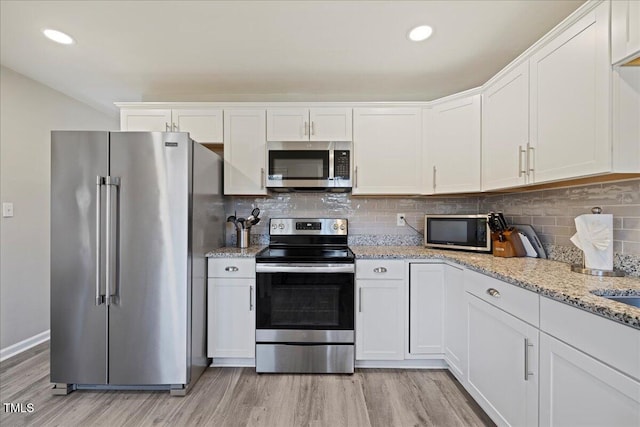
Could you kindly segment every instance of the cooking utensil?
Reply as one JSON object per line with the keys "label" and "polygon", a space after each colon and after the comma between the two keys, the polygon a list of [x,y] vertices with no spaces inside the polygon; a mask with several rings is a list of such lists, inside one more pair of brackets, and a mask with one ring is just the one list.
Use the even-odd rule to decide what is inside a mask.
{"label": "cooking utensil", "polygon": [[241,229],[245,229],[245,225],[246,219],[244,218],[238,218],[238,220],[237,220],[241,227]]}

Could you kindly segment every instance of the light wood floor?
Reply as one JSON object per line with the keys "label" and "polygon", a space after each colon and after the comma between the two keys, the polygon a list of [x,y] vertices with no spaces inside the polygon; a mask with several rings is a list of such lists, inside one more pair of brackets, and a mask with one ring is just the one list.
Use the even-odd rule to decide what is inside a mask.
{"label": "light wood floor", "polygon": [[[49,348],[46,342],[0,364],[0,423],[3,427],[29,425],[46,426],[136,426],[159,425],[182,426],[200,425],[215,426],[385,426],[479,426],[494,425],[484,413],[446,370],[398,370],[360,369],[353,375],[257,375],[252,368],[209,368],[185,397],[170,397],[167,392],[76,391],[67,396],[52,396],[49,380]],[[4,403],[33,403],[33,413],[7,413]]]}

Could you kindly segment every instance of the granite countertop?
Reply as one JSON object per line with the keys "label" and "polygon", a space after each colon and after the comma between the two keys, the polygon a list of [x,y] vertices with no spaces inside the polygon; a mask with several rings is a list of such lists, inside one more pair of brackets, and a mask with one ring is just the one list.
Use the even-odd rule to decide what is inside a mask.
{"label": "granite countertop", "polygon": [[267,246],[265,245],[252,245],[246,248],[228,247],[221,247],[213,250],[207,253],[205,257],[214,258],[251,258],[255,257],[257,253],[261,250]]}
{"label": "granite countertop", "polygon": [[595,292],[602,295],[640,295],[640,279],[632,277],[598,277],[572,272],[569,264],[537,258],[501,258],[486,254],[479,254],[464,252],[428,249],[420,246],[350,246],[358,259],[439,259],[451,261],[473,270],[543,295],[638,329],[640,329],[640,309],[623,303],[613,301],[591,293]]}
{"label": "granite countertop", "polygon": [[[422,246],[350,246],[358,259],[437,259],[454,262],[470,269],[504,281],[558,301],[574,306],[640,330],[640,309],[623,303],[612,301],[592,293],[603,295],[640,295],[640,279],[632,277],[598,277],[572,272],[569,264],[537,258],[501,258],[490,255],[456,251],[428,249]],[[233,247],[222,247],[211,251],[205,256],[213,258],[235,258],[240,257],[253,258],[265,245],[253,245],[244,249]]]}

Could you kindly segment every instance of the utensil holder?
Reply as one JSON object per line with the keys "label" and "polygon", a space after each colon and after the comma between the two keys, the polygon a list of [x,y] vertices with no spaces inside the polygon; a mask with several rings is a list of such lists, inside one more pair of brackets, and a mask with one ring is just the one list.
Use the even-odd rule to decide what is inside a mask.
{"label": "utensil holder", "polygon": [[250,228],[246,228],[248,229],[237,229],[237,247],[240,248],[246,248],[249,246],[250,242]]}
{"label": "utensil holder", "polygon": [[522,257],[526,256],[526,250],[516,229],[512,228],[502,233],[505,239],[504,241],[499,241],[499,233],[492,233],[493,247],[493,255],[497,257]]}

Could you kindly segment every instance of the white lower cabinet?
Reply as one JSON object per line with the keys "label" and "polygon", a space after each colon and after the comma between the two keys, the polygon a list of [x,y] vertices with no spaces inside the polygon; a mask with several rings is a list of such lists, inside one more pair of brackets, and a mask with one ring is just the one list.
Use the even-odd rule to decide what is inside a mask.
{"label": "white lower cabinet", "polygon": [[640,382],[617,371],[584,353],[544,333],[540,333],[540,426],[597,426],[636,427],[640,425]]}
{"label": "white lower cabinet", "polygon": [[247,259],[237,260],[232,258],[226,259],[209,259],[209,274],[217,277],[208,277],[208,352],[208,357],[215,358],[246,358],[251,359],[255,357],[255,261]]}
{"label": "white lower cabinet", "polygon": [[464,384],[466,380],[467,346],[467,322],[464,284],[463,269],[447,265],[444,268],[444,357],[452,373],[460,382]]}
{"label": "white lower cabinet", "polygon": [[403,360],[405,353],[404,349],[405,321],[405,298],[404,261],[385,261],[383,262],[366,260],[356,262],[356,360]]}
{"label": "white lower cabinet", "polygon": [[410,264],[409,293],[409,354],[443,354],[444,315],[443,306],[445,289],[444,264]]}
{"label": "white lower cabinet", "polygon": [[474,296],[467,292],[468,328],[468,376],[467,389],[472,396],[496,424],[506,426],[538,426],[538,329]]}

